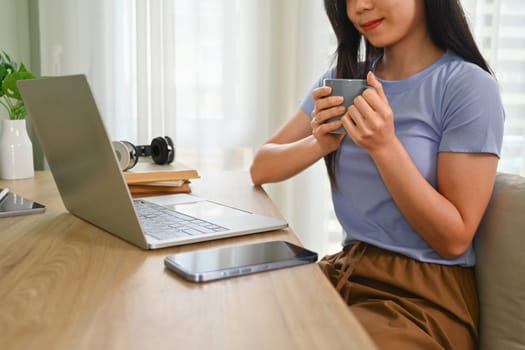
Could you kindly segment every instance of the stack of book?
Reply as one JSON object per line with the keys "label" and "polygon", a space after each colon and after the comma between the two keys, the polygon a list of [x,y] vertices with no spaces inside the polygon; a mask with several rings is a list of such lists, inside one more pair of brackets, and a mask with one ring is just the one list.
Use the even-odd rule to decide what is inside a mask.
{"label": "stack of book", "polygon": [[127,183],[133,197],[150,196],[166,194],[183,193],[191,193],[190,182],[191,179],[195,179],[200,177],[196,169],[187,166],[179,162],[174,162],[167,165],[160,165],[150,162],[139,162],[136,166],[129,170],[124,172],[124,177]]}

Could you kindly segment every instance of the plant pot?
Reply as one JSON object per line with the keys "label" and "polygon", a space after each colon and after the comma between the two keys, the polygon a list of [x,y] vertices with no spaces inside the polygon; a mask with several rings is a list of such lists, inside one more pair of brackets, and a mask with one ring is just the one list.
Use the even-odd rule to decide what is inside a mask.
{"label": "plant pot", "polygon": [[0,177],[4,179],[17,179],[30,178],[34,176],[33,153],[32,144],[27,132],[25,120],[2,120],[2,128],[0,136]]}

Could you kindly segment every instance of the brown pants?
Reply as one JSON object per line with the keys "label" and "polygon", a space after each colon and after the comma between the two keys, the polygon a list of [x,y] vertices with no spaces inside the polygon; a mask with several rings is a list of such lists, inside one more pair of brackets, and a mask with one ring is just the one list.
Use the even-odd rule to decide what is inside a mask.
{"label": "brown pants", "polygon": [[465,350],[477,348],[478,338],[477,326],[479,316],[478,301],[473,268],[425,263],[363,243],[359,242],[345,248],[342,252],[324,258],[318,263],[323,271],[338,290],[354,314],[380,349],[458,349]]}

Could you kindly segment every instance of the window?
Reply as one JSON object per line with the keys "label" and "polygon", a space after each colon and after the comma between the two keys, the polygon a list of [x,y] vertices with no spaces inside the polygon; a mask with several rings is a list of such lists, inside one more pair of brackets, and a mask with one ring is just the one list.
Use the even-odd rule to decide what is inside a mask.
{"label": "window", "polygon": [[499,165],[499,171],[525,175],[525,8],[522,1],[516,0],[463,0],[464,7],[471,24],[475,37],[482,52],[494,71],[499,84],[506,115],[505,126],[505,131],[502,154]]}

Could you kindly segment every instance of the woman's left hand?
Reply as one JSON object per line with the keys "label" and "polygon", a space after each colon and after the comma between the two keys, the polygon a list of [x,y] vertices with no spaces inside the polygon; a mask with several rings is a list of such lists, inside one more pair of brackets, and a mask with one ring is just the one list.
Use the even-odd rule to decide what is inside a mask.
{"label": "woman's left hand", "polygon": [[393,112],[385,95],[381,84],[372,72],[369,72],[367,76],[368,85],[372,86],[375,89],[367,89],[361,95],[356,97],[341,120],[348,134],[356,144],[366,149],[370,152],[374,152],[386,147],[392,142],[396,140],[395,130],[394,132]]}

